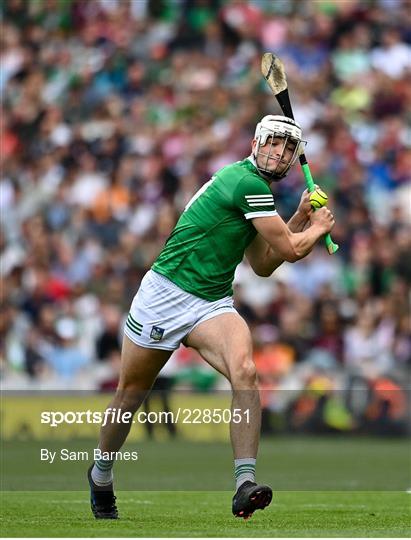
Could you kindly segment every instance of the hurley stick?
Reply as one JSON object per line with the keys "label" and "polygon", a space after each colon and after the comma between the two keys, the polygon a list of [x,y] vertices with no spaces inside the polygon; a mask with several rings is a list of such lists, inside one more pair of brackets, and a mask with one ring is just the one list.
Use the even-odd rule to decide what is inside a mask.
{"label": "hurley stick", "polygon": [[[261,66],[261,70],[264,77],[267,81],[281,108],[285,116],[294,119],[293,112],[289,96],[288,88],[284,66],[282,61],[272,53],[264,53],[262,57]],[[308,191],[311,192],[315,190],[315,186],[307,160],[305,154],[301,153],[299,158]],[[325,236],[325,242],[329,254],[333,254],[338,250],[339,246],[333,242],[329,232]]]}

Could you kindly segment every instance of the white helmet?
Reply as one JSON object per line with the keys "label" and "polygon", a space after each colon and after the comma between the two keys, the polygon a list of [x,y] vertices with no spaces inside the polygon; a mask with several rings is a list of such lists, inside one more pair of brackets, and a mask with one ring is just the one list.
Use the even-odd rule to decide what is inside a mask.
{"label": "white helmet", "polygon": [[[285,177],[296,160],[299,155],[304,152],[305,141],[302,140],[302,131],[300,126],[292,119],[284,116],[276,115],[267,115],[257,124],[254,137],[257,142],[254,155],[257,168],[262,176],[269,178],[271,180],[280,180]],[[295,146],[292,157],[288,163],[281,171],[277,171],[280,163],[278,163],[277,167],[273,170],[269,168],[269,159],[273,157],[271,153],[272,143],[274,138],[283,138],[284,140],[282,152],[280,158],[281,162],[287,144],[291,141]],[[260,152],[260,147],[266,144],[268,137],[271,137],[271,145],[268,152]],[[257,159],[259,155],[263,157],[263,165],[257,163]]]}

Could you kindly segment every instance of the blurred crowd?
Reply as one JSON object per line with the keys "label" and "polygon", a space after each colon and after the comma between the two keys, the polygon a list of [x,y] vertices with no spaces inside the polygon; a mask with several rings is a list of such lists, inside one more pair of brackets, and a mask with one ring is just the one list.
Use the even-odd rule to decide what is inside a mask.
{"label": "blurred crowd", "polygon": [[[235,282],[236,306],[252,328],[256,364],[265,388],[308,383],[314,372],[330,375],[328,384],[341,385],[341,373],[373,379],[388,374],[405,385],[411,366],[410,310],[411,260],[411,3],[407,0],[6,0],[1,7],[1,83],[0,274],[2,299],[0,361],[2,388],[114,388],[118,373],[123,323],[141,279],[160,251],[185,204],[219,167],[248,156],[256,122],[266,113],[281,113],[260,73],[261,52],[273,51],[285,61],[295,113],[308,143],[306,150],[316,182],[328,193],[337,224],[332,234],[341,250],[330,257],[322,244],[298,264],[284,264],[270,279],[257,278],[245,261],[238,269]],[[204,389],[224,385],[195,354],[183,348],[175,353],[163,376]],[[287,178],[273,187],[276,205],[284,220],[292,216],[304,187],[301,171],[296,165]]]}

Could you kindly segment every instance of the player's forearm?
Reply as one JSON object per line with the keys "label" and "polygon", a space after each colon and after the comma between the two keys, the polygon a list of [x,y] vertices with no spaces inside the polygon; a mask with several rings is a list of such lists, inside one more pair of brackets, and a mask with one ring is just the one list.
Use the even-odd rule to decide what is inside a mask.
{"label": "player's forearm", "polygon": [[[286,259],[283,257],[270,246],[267,243],[267,249],[261,262],[260,261],[259,275],[266,277],[271,275]],[[294,233],[302,232],[309,223],[309,217],[304,213],[298,211],[298,209],[288,222],[287,225],[290,231]]]}
{"label": "player's forearm", "polygon": [[326,208],[321,208],[317,212],[310,214],[310,226],[302,232],[293,233],[279,216],[267,217],[261,217],[254,220],[254,225],[259,234],[271,247],[275,255],[288,262],[295,262],[304,257],[311,251],[313,247],[320,237],[330,231],[334,224],[334,220],[330,211]]}
{"label": "player's forearm", "polygon": [[306,213],[302,213],[297,210],[293,216],[290,219],[287,224],[291,232],[296,233],[304,231],[305,227],[309,224],[309,218],[307,214]]}
{"label": "player's forearm", "polygon": [[293,260],[287,259],[290,262],[294,262],[303,258],[310,253],[314,246],[320,238],[324,235],[326,231],[321,227],[316,225],[312,225],[312,226],[302,232],[292,233],[290,240],[294,254]]}

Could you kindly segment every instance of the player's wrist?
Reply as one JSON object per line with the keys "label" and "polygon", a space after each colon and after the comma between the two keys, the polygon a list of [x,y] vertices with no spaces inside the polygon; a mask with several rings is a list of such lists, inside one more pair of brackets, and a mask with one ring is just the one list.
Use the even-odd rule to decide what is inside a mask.
{"label": "player's wrist", "polygon": [[289,229],[294,233],[298,232],[302,232],[309,221],[309,216],[304,210],[300,211],[298,208],[291,218],[288,223]]}
{"label": "player's wrist", "polygon": [[307,208],[303,207],[302,208],[298,207],[294,215],[298,220],[305,220],[305,221],[309,219],[310,212],[311,208]]}
{"label": "player's wrist", "polygon": [[328,228],[323,224],[319,222],[313,222],[315,223],[311,223],[310,229],[315,231],[318,235],[320,237],[328,232]]}

